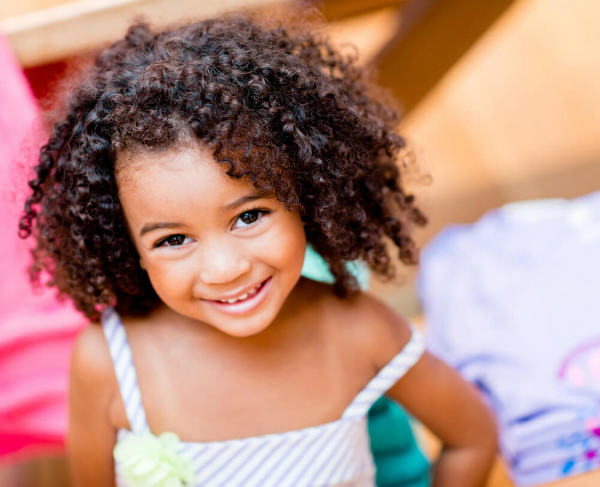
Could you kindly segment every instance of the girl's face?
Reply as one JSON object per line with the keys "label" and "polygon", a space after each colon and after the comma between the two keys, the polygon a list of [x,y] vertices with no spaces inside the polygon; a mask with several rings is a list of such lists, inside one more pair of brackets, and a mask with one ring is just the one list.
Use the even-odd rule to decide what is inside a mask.
{"label": "girl's face", "polygon": [[250,183],[229,178],[207,149],[196,148],[174,149],[156,154],[135,154],[127,157],[126,165],[117,175],[119,196],[130,234],[153,286],[161,300],[177,313],[208,324],[232,336],[249,336],[264,330],[275,318],[300,277],[306,246],[304,229],[299,215],[289,211],[276,199],[259,193]]}

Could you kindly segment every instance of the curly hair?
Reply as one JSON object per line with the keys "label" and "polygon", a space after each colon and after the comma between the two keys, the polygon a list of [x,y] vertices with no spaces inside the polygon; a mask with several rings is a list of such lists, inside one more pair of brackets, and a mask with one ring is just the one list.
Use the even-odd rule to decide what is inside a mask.
{"label": "curly hair", "polygon": [[394,271],[385,241],[393,241],[404,264],[416,263],[418,252],[411,235],[412,226],[425,224],[425,218],[401,185],[397,159],[406,142],[397,132],[398,113],[373,92],[374,87],[356,64],[356,57],[336,52],[322,34],[275,24],[271,25],[240,15],[208,20],[158,32],[142,22],[131,26],[125,37],[99,53],[91,67],[66,101],[65,112],[53,125],[48,142],[41,149],[20,225],[20,235],[24,238],[33,233],[37,242],[33,251],[32,280],[39,283],[41,273],[50,274],[49,286],[55,286],[61,295],[68,295],[86,316],[96,320],[103,307],[114,306],[124,314],[144,314],[159,302],[129,237],[118,198],[114,172],[120,169],[116,155],[138,150],[162,150],[190,140],[208,147],[230,178],[246,178],[258,189],[269,193],[303,218],[308,242],[325,258],[336,280],[335,291],[340,297],[359,290],[355,279],[347,270],[344,262],[361,258],[376,273],[390,278]]}

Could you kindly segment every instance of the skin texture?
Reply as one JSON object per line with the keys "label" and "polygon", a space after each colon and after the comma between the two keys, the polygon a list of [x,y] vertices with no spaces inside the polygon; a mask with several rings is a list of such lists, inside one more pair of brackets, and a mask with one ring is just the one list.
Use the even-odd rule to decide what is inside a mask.
{"label": "skin texture", "polygon": [[[179,435],[183,441],[210,441],[249,437],[304,428],[338,420],[346,407],[371,378],[401,350],[411,336],[406,321],[371,296],[364,294],[341,299],[330,286],[299,278],[304,254],[303,226],[297,214],[290,212],[274,199],[254,200],[249,206],[271,210],[270,214],[245,229],[238,217],[249,209],[245,206],[224,211],[223,207],[255,190],[250,183],[229,179],[204,150],[192,148],[146,156],[135,155],[119,178],[119,191],[127,224],[144,265],[163,304],[145,317],[124,319],[150,426],[155,435],[168,430]],[[442,439],[446,445],[438,465],[434,486],[482,486],[496,448],[493,418],[472,387],[444,364],[427,353],[389,393]],[[73,356],[71,378],[69,452],[75,486],[114,486],[114,469],[111,455],[118,429],[129,427],[105,340],[99,326],[89,326],[79,337]],[[204,302],[262,279],[272,275],[272,285],[266,298],[248,314],[235,317],[219,312]],[[138,236],[141,226],[159,222],[178,222],[179,226]],[[172,247],[153,247],[166,238],[171,238]]]}

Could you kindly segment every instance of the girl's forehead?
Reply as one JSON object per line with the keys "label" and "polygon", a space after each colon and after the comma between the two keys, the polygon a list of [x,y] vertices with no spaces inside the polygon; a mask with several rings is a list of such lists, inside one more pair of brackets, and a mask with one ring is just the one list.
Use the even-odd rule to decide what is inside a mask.
{"label": "girl's forehead", "polygon": [[175,146],[166,148],[152,149],[136,148],[132,150],[122,152],[117,155],[116,166],[117,181],[120,183],[122,180],[134,178],[147,177],[156,172],[195,170],[203,165],[218,165],[211,153],[210,150],[199,145],[191,145]]}
{"label": "girl's forehead", "polygon": [[122,204],[126,207],[144,205],[148,207],[167,204],[184,204],[188,201],[205,206],[216,206],[242,193],[253,191],[253,185],[247,181],[232,179],[226,175],[226,166],[218,163],[208,149],[191,145],[190,147],[167,149],[155,152],[141,152],[126,154],[119,163],[121,167],[117,174],[117,183]]}

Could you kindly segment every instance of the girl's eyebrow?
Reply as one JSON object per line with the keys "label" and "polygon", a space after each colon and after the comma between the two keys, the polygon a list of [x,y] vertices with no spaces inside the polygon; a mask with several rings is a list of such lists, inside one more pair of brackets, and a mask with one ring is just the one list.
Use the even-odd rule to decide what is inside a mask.
{"label": "girl's eyebrow", "polygon": [[257,191],[253,193],[242,197],[229,204],[225,205],[223,208],[224,211],[230,211],[236,209],[236,208],[245,204],[256,200],[265,198],[268,196],[267,193]]}
{"label": "girl's eyebrow", "polygon": [[140,238],[146,234],[158,229],[170,229],[180,227],[184,225],[181,223],[163,222],[159,222],[161,223],[145,224],[140,231]]}

